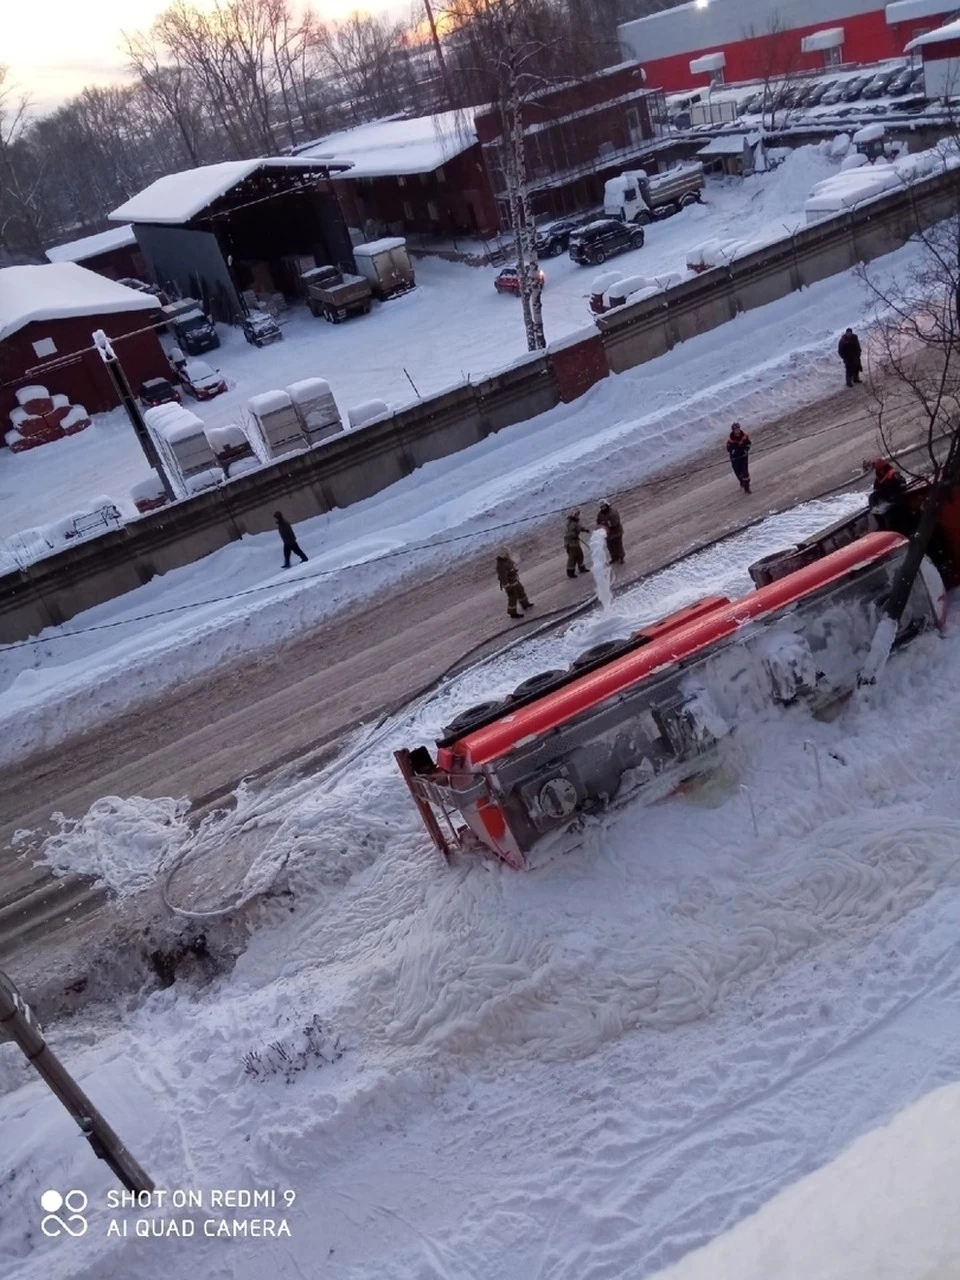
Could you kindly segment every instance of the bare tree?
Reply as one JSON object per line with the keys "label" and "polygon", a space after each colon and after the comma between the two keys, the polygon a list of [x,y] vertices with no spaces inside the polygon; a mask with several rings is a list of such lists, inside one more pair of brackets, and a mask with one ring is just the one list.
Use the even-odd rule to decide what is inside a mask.
{"label": "bare tree", "polygon": [[[912,241],[922,247],[921,259],[890,282],[882,281],[866,266],[860,271],[877,305],[878,318],[870,336],[873,353],[870,381],[876,422],[885,453],[895,456],[908,441],[913,444],[918,421],[923,437],[923,470],[930,486],[907,554],[885,604],[883,616],[860,682],[873,684],[884,667],[915,578],[935,531],[939,510],[960,481],[960,213],[927,228],[918,222]],[[954,138],[942,147],[955,152],[959,144]]]}
{"label": "bare tree", "polygon": [[785,117],[789,110],[784,101],[791,80],[799,68],[800,44],[796,31],[787,29],[779,12],[775,12],[760,34],[752,24],[744,31],[744,39],[756,40],[759,51],[759,77],[762,87],[761,119],[764,127],[772,130],[776,128],[777,114],[782,108]]}
{"label": "bare tree", "polygon": [[19,251],[38,256],[42,253],[44,229],[42,190],[42,163],[31,152],[28,139],[28,116],[29,98],[13,83],[7,67],[0,65],[0,246],[9,251]]}

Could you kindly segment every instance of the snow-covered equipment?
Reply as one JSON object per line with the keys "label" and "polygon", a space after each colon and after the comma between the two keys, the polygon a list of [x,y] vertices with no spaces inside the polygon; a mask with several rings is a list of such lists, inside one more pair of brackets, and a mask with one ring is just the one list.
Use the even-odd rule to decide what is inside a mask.
{"label": "snow-covered equipment", "polygon": [[292,402],[298,417],[302,431],[310,444],[314,445],[343,431],[343,423],[329,383],[324,379],[315,377],[302,380],[287,386],[286,391]]}
{"label": "snow-covered equipment", "polygon": [[204,433],[217,462],[227,477],[232,478],[255,469],[261,465],[246,434],[238,424],[229,424],[221,427],[204,426]]}
{"label": "snow-covered equipment", "polygon": [[313,268],[302,273],[302,280],[306,288],[308,306],[312,314],[317,317],[322,316],[331,323],[338,323],[353,315],[365,314],[370,311],[372,292],[370,282],[362,276],[343,272],[340,268],[331,265]]}
{"label": "snow-covered equipment", "polygon": [[178,403],[169,403],[144,411],[144,420],[175,478],[179,479],[184,494],[192,493],[222,481],[222,473],[205,434],[204,424],[201,419]]}
{"label": "snow-covered equipment", "polygon": [[303,431],[299,415],[288,393],[279,389],[252,396],[248,402],[248,407],[260,431],[267,455],[273,457],[305,448],[309,443]]}
{"label": "snow-covered equipment", "polygon": [[347,409],[349,425],[353,428],[360,427],[372,421],[389,413],[389,407],[384,401],[373,399]]}
{"label": "snow-covered equipment", "polygon": [[[905,555],[908,540],[892,531],[875,531],[802,565],[735,601],[719,596],[706,598],[619,641],[611,640],[587,650],[567,669],[528,679],[511,693],[465,710],[446,726],[433,754],[425,746],[397,751],[396,759],[433,842],[447,856],[457,849],[494,855],[515,867],[524,867],[533,848],[579,828],[587,815],[634,795],[653,800],[673,791],[682,781],[716,766],[722,741],[736,726],[741,706],[755,706],[759,694],[776,703],[802,702],[823,710],[850,694],[875,629],[878,610]],[[916,580],[898,632],[901,642],[940,623],[941,606],[933,572]]]}
{"label": "snow-covered equipment", "polygon": [[151,475],[135,483],[130,490],[130,496],[140,514],[145,514],[165,506],[169,500],[161,478],[155,471]]}
{"label": "snow-covered equipment", "polygon": [[283,339],[283,333],[275,318],[264,310],[251,310],[245,316],[242,322],[242,331],[247,342],[258,347],[262,347]]}
{"label": "snow-covered equipment", "polygon": [[404,238],[391,237],[353,246],[353,253],[358,272],[370,283],[374,296],[386,299],[408,291],[415,287],[415,276]]}
{"label": "snow-covered equipment", "polygon": [[700,200],[704,182],[702,163],[697,162],[680,165],[661,174],[650,176],[642,169],[627,171],[606,181],[604,188],[604,215],[621,218],[625,222],[643,225],[677,212]]}

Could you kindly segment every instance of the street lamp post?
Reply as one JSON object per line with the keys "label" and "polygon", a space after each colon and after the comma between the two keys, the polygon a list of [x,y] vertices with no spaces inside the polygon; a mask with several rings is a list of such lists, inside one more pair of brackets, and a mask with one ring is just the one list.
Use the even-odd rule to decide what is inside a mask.
{"label": "street lamp post", "polygon": [[150,466],[158,474],[168,499],[174,502],[177,497],[139,408],[123,369],[109,339],[103,330],[97,330],[92,335],[94,343],[111,379],[119,399],[127,414],[139,443]]}
{"label": "street lamp post", "polygon": [[104,1159],[126,1188],[134,1192],[154,1190],[155,1184],[128,1151],[118,1136],[47,1045],[33,1012],[23,999],[10,979],[0,970],[0,1042],[11,1041],[18,1045],[27,1059],[74,1118],[97,1157]]}

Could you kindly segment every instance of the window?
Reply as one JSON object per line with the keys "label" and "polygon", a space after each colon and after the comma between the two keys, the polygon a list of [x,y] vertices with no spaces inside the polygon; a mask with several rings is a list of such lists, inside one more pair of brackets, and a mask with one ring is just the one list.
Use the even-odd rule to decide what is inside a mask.
{"label": "window", "polygon": [[413,207],[410,201],[403,201],[403,211],[405,219],[409,221],[412,221],[414,217]]}
{"label": "window", "polygon": [[710,72],[710,82],[711,86],[722,85],[724,84],[724,68],[719,68]]}
{"label": "window", "polygon": [[52,356],[56,354],[57,350],[56,344],[52,338],[47,337],[38,340],[32,343],[35,354],[38,358],[42,358]]}
{"label": "window", "polygon": [[837,45],[824,50],[824,67],[830,67],[839,66],[842,62],[842,46]]}

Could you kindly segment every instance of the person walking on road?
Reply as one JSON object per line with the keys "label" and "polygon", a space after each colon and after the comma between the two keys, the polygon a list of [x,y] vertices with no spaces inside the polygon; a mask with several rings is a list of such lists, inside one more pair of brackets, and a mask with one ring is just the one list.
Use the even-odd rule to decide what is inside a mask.
{"label": "person walking on road", "polygon": [[749,471],[749,453],[751,446],[750,438],[743,430],[739,423],[735,422],[732,426],[726,445],[731,465],[743,491],[748,494],[752,491]]}
{"label": "person walking on road", "polygon": [[280,511],[275,511],[274,516],[282,542],[284,555],[283,569],[290,568],[290,558],[292,554],[297,554],[302,562],[308,562],[308,557],[300,547],[295,533],[292,527]]}
{"label": "person walking on road", "polygon": [[600,503],[597,519],[597,526],[605,529],[609,560],[612,565],[624,563],[623,529],[622,522],[619,512],[607,499]]}
{"label": "person walking on road", "polygon": [[566,552],[566,573],[569,578],[575,578],[578,573],[588,573],[582,545],[583,532],[580,520],[581,513],[579,509],[575,509],[567,517],[564,535],[564,548]]}
{"label": "person walking on road", "polygon": [[862,356],[860,342],[852,328],[848,327],[842,335],[838,344],[838,353],[844,365],[846,377],[846,386],[850,387],[860,383],[862,370]]}
{"label": "person walking on road", "polygon": [[515,619],[521,618],[521,610],[533,609],[534,605],[529,599],[519,577],[518,569],[508,549],[503,547],[498,550],[496,561],[497,574],[500,588],[507,593],[508,616]]}

